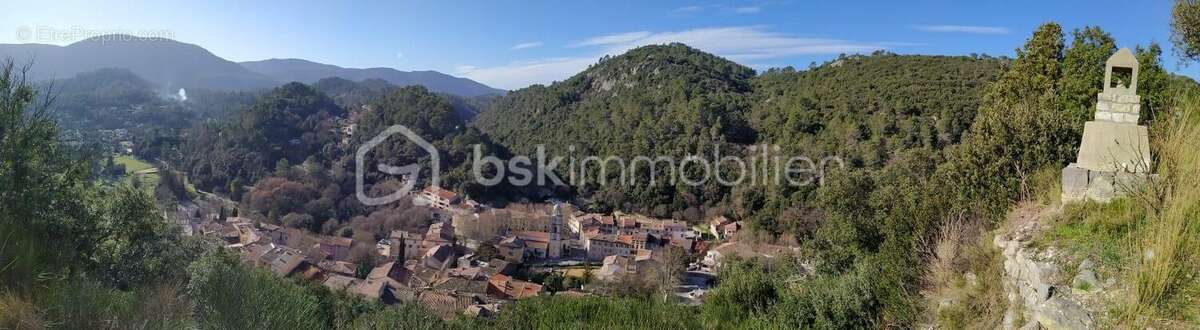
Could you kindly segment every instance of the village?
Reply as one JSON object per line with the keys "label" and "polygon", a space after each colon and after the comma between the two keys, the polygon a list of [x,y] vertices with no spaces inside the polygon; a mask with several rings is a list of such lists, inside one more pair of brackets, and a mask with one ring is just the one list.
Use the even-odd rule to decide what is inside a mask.
{"label": "village", "polygon": [[421,231],[396,230],[374,244],[372,264],[352,263],[351,249],[357,242],[347,237],[318,235],[304,230],[264,223],[237,216],[199,215],[194,208],[180,213],[195,220],[182,222],[186,232],[213,237],[240,256],[243,263],[266,269],[280,277],[297,279],[385,304],[416,303],[447,319],[463,314],[474,317],[491,317],[508,302],[545,295],[583,296],[601,294],[651,278],[655,273],[677,268],[681,273],[671,274],[671,298],[682,304],[699,305],[705,295],[717,282],[717,269],[726,258],[774,258],[792,250],[788,247],[740,242],[734,238],[744,225],[719,215],[702,224],[689,224],[682,221],[620,213],[602,214],[580,212],[565,202],[515,204],[502,208],[491,208],[439,187],[429,187],[411,194],[413,204],[428,210],[435,221]]}

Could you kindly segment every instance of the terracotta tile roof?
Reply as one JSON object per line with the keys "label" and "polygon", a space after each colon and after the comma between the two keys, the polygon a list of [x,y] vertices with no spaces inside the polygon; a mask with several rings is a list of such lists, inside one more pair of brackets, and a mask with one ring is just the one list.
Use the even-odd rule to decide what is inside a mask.
{"label": "terracotta tile roof", "polygon": [[249,263],[261,263],[263,256],[269,253],[274,247],[268,244],[252,244],[243,247],[241,250],[242,260]]}
{"label": "terracotta tile roof", "polygon": [[484,278],[483,274],[487,271],[482,267],[470,267],[468,268],[459,268],[450,270],[450,275],[464,278],[469,279],[480,279]]}
{"label": "terracotta tile roof", "polygon": [[450,295],[431,291],[425,291],[420,293],[416,300],[417,302],[430,310],[440,317],[445,318],[450,318],[455,316],[460,308],[466,306],[460,306],[458,299]]}
{"label": "terracotta tile roof", "polygon": [[502,274],[509,275],[516,270],[516,266],[513,264],[508,262],[501,259],[493,259],[488,261],[488,266],[485,268],[483,273],[486,275],[491,274]]}
{"label": "terracotta tile roof", "polygon": [[454,260],[454,252],[452,247],[447,244],[442,244],[431,248],[427,251],[422,258],[422,261],[426,267],[436,268],[440,269]]}
{"label": "terracotta tile roof", "polygon": [[[615,243],[619,243],[629,245],[631,241],[631,236],[627,235],[622,235],[618,236],[613,234],[600,234],[589,237],[590,240],[601,241]],[[625,236],[629,240],[622,240],[619,236]]]}
{"label": "terracotta tile roof", "polygon": [[367,298],[373,299],[377,299],[381,298],[384,291],[387,287],[387,281],[372,279],[367,279],[365,280],[360,280],[355,282],[348,290],[349,291]]}
{"label": "terracotta tile roof", "polygon": [[499,242],[500,247],[513,248],[523,248],[525,244],[523,240],[516,236],[509,236]]}
{"label": "terracotta tile roof", "polygon": [[549,246],[548,242],[540,241],[530,241],[525,245],[528,247],[534,249],[547,250]]}
{"label": "terracotta tile roof", "polygon": [[366,278],[371,279],[389,279],[394,281],[397,283],[407,283],[412,274],[409,270],[402,265],[395,262],[389,262],[373,269]]}
{"label": "terracotta tile roof", "polygon": [[330,274],[322,284],[323,285],[334,291],[339,291],[343,290],[347,288],[357,280],[352,277],[335,274]]}
{"label": "terracotta tile roof", "polygon": [[495,274],[488,281],[491,286],[492,292],[497,293],[503,298],[512,299],[522,299],[537,296],[542,290],[542,286],[534,283],[514,279],[508,276],[500,274]]}
{"label": "terracotta tile roof", "polygon": [[603,216],[599,218],[599,223],[602,225],[616,225],[615,216]]}
{"label": "terracotta tile roof", "polygon": [[273,272],[280,276],[286,277],[299,267],[303,263],[305,258],[303,254],[296,250],[292,249],[285,249],[270,263],[270,267]]}
{"label": "terracotta tile roof", "polygon": [[548,242],[550,238],[550,234],[548,232],[530,231],[519,231],[514,233],[515,235],[523,240],[527,241],[527,245],[531,241],[544,242]]}
{"label": "terracotta tile roof", "polygon": [[345,275],[352,275],[356,273],[357,265],[353,263],[340,261],[322,261],[318,263],[319,267],[325,270],[330,272],[337,273]]}
{"label": "terracotta tile roof", "polygon": [[424,192],[429,195],[434,196],[446,200],[452,200],[458,197],[457,194],[452,191],[440,187],[430,186],[425,188]]}

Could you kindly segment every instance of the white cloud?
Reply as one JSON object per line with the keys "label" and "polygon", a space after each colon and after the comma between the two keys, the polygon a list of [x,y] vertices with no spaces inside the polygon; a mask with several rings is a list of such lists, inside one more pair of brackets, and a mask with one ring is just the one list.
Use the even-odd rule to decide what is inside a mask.
{"label": "white cloud", "polygon": [[717,4],[707,5],[695,5],[676,8],[667,13],[673,16],[690,16],[694,14],[711,10],[715,12],[743,14],[752,14],[761,12],[767,4],[765,3],[760,4],[741,6],[734,6]]}
{"label": "white cloud", "polygon": [[[647,34],[643,38],[631,39],[626,42],[605,44],[604,54],[618,54],[640,46],[678,42],[737,61],[778,58],[799,55],[851,53],[866,52],[887,48],[882,43],[867,43],[836,39],[798,37],[786,34],[768,31],[762,27],[743,27],[702,28],[681,31],[663,32]],[[592,39],[606,38],[606,35]]]}
{"label": "white cloud", "polygon": [[540,83],[547,84],[554,81],[562,80],[585,69],[598,60],[594,57],[568,57],[564,58],[552,58],[529,61],[515,62],[499,66],[483,68],[477,68],[473,66],[458,66],[458,74],[467,78],[484,83],[490,86],[505,89],[516,89],[526,87],[532,84]]}
{"label": "white cloud", "polygon": [[620,44],[631,42],[651,36],[651,32],[645,31],[638,31],[636,32],[632,32],[608,35],[600,36],[589,38],[579,42],[571,44],[569,47],[575,47],[594,46]]}
{"label": "white cloud", "polygon": [[743,7],[738,7],[733,10],[737,13],[745,14],[756,13],[757,13],[761,11],[762,7],[760,6],[747,6]]}
{"label": "white cloud", "polygon": [[702,11],[706,8],[705,6],[693,5],[692,6],[688,6],[677,8],[671,11],[671,13],[681,14],[682,13],[692,13]]}
{"label": "white cloud", "polygon": [[983,34],[1007,34],[1011,32],[1005,27],[985,26],[953,25],[916,25],[911,27],[912,28],[919,31],[943,33],[960,33]]}
{"label": "white cloud", "polygon": [[516,50],[539,47],[543,45],[543,42],[537,41],[539,42],[528,42],[522,43],[515,45],[510,48],[512,50]]}
{"label": "white cloud", "polygon": [[458,73],[468,78],[501,88],[514,89],[537,83],[544,84],[567,78],[585,69],[603,55],[616,55],[640,46],[678,42],[742,63],[746,63],[804,55],[824,55],[844,53],[863,53],[893,47],[895,43],[874,43],[826,38],[807,38],[769,31],[761,26],[738,27],[702,28],[678,31],[651,32],[643,31],[597,36],[575,43],[570,46],[592,49],[591,53],[581,56],[551,58],[517,62],[493,67],[460,69]]}

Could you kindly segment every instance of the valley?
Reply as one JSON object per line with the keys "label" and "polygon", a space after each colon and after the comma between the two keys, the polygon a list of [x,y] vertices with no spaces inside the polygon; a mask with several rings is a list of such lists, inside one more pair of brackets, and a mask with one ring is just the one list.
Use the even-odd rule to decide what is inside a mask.
{"label": "valley", "polygon": [[[0,329],[94,328],[315,329],[647,329],[858,329],[877,328],[980,329],[1194,328],[1197,324],[1200,260],[1196,137],[1200,131],[1200,83],[1172,68],[1162,44],[1092,26],[1064,26],[1049,20],[1023,33],[1013,55],[927,55],[866,47],[801,67],[765,67],[762,53],[734,53],[687,34],[632,33],[569,43],[561,48],[607,47],[596,60],[560,79],[506,91],[465,77],[495,77],[472,65],[461,65],[456,76],[430,70],[405,71],[386,67],[352,68],[293,58],[233,62],[193,43],[119,35],[95,37],[64,45],[0,44],[0,146]],[[1179,0],[1174,9],[1182,38],[1198,35],[1200,6]],[[1134,140],[1141,167],[1096,158]],[[507,51],[541,51],[542,42],[525,42]],[[800,37],[767,33],[772,43],[786,44]],[[1172,39],[1176,52],[1198,41]],[[727,9],[701,6],[675,15]]]}

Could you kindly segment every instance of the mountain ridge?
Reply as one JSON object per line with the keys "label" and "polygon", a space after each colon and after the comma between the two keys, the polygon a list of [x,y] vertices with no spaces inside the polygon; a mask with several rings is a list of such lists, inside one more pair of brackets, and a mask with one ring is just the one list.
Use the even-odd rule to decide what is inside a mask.
{"label": "mountain ridge", "polygon": [[379,78],[400,86],[423,85],[432,91],[471,97],[490,94],[501,94],[505,92],[465,78],[456,77],[435,71],[402,71],[389,68],[376,68],[356,69],[298,59],[274,59],[238,63],[218,56],[199,45],[163,38],[144,38],[127,35],[115,34],[93,37],[63,46],[33,43],[21,44],[0,44],[0,57],[7,57],[18,63],[30,63],[30,77],[34,80],[66,79],[79,74],[107,68],[126,69],[167,90],[182,88],[197,88],[232,91],[258,90],[281,86],[292,81],[311,83],[326,77],[338,77],[356,81]]}
{"label": "mountain ridge", "polygon": [[404,71],[385,67],[351,68],[294,58],[274,58],[264,60],[240,62],[241,65],[249,70],[283,81],[294,81],[312,83],[328,77],[336,77],[354,81],[360,81],[370,79],[380,79],[401,87],[412,85],[422,85],[434,92],[468,96],[476,96],[492,94],[504,94],[504,90],[496,89],[466,78],[456,77],[432,70]]}

